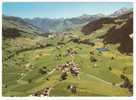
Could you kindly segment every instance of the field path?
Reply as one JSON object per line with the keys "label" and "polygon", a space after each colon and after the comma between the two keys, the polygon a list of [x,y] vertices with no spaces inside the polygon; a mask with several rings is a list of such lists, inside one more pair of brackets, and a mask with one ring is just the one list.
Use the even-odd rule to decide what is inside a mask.
{"label": "field path", "polygon": [[54,88],[50,87],[47,94],[48,94],[49,97],[50,95],[50,91]]}
{"label": "field path", "polygon": [[32,71],[29,71],[22,76],[22,77],[17,80],[18,83],[24,81],[22,80],[26,75],[27,77],[27,73],[28,74]]}
{"label": "field path", "polygon": [[54,69],[51,69],[53,70],[49,72],[48,75],[48,76],[52,74],[56,69],[55,67]]}
{"label": "field path", "polygon": [[[30,71],[28,72],[16,81],[21,82],[24,77],[32,71]],[[55,67],[54,69],[51,69],[53,70],[49,72],[48,75],[48,76],[52,74],[56,69]]]}
{"label": "field path", "polygon": [[[85,74],[88,76],[96,79],[104,83],[110,85],[114,85],[112,83],[104,80],[100,78],[90,74]],[[118,83],[114,86],[119,86],[124,82],[119,82],[121,83]]]}

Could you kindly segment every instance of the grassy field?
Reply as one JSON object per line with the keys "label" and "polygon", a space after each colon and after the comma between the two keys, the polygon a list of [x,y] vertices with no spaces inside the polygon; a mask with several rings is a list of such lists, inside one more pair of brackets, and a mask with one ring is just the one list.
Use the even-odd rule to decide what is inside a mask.
{"label": "grassy field", "polygon": [[[133,82],[133,57],[125,54],[122,54],[117,50],[118,44],[116,45],[110,44],[104,45],[102,41],[99,37],[105,34],[108,29],[115,25],[109,25],[109,27],[105,26],[99,30],[95,31],[95,34],[90,35],[86,36],[80,33],[80,29],[75,30],[71,31],[72,35],[76,35],[82,39],[88,39],[96,44],[93,46],[86,44],[80,44],[70,41],[69,42],[70,38],[66,37],[65,36],[63,41],[59,38],[46,38],[42,37],[32,38],[19,37],[15,39],[8,39],[3,41],[3,71],[2,92],[3,96],[27,96],[31,95],[48,87],[52,88],[50,92],[49,96],[132,96],[132,92],[129,92],[127,88],[122,88],[118,85],[124,81],[119,77],[123,72],[129,79],[132,84]],[[55,70],[57,65],[65,63],[72,60],[79,65],[80,71],[79,77],[73,77],[69,71],[68,78],[63,81],[59,81],[60,76],[62,72]],[[71,93],[66,87],[71,84],[74,84],[77,88],[77,93],[75,94]],[[73,56],[66,56],[67,49],[72,48],[78,53]],[[104,46],[110,50],[103,52],[98,52],[95,48],[100,48]],[[47,44],[51,44],[50,46],[41,48],[35,48],[43,43]],[[46,68],[47,73],[41,74],[39,70]],[[96,60],[96,62],[92,62],[89,57],[94,57]],[[64,43],[63,45],[56,44],[60,41]],[[62,55],[57,59],[58,54]],[[9,58],[10,53],[13,55]],[[22,51],[21,49],[27,49]],[[91,50],[92,54],[89,54]],[[59,49],[56,48],[59,47]]]}

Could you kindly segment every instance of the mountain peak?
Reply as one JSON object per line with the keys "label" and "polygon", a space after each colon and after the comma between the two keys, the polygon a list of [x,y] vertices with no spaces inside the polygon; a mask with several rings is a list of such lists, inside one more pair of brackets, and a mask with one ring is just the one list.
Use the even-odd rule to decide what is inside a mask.
{"label": "mountain peak", "polygon": [[111,13],[111,17],[115,17],[119,16],[123,14],[126,14],[132,11],[132,8],[124,8],[126,7],[122,8],[116,11],[112,14]]}
{"label": "mountain peak", "polygon": [[87,14],[84,14],[78,17],[83,18],[89,18],[91,16]]}

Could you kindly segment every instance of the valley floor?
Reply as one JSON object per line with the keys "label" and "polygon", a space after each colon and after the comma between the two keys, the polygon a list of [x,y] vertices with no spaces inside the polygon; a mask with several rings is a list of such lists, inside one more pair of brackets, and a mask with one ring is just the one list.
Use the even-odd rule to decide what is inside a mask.
{"label": "valley floor", "polygon": [[[132,84],[133,81],[132,76],[132,56],[127,56],[129,55],[122,54],[115,50],[111,50],[103,52],[99,52],[95,49],[99,47],[99,45],[94,46],[90,46],[85,44],[79,44],[72,42],[70,42],[64,45],[55,46],[51,46],[39,49],[29,50],[24,51],[17,54],[4,62],[5,66],[3,68],[3,96],[29,96],[33,95],[38,92],[42,91],[47,88],[49,89],[48,91],[48,95],[51,96],[132,96],[132,95],[131,91],[130,93],[127,88],[121,88],[120,86],[123,82],[123,80],[119,76],[123,73],[128,77]],[[74,77],[69,71],[68,74],[67,79],[65,80],[60,81],[61,72],[55,68],[60,64],[64,64],[69,61],[73,60],[78,66],[80,68],[80,72],[78,77]],[[72,85],[71,84],[75,85],[77,89],[77,92],[73,94],[70,90],[67,89],[68,85]],[[68,47],[69,48],[73,48],[77,53],[72,56],[68,55],[66,55]],[[92,55],[96,60],[95,62],[89,60]],[[46,68],[47,72],[43,73],[40,70],[44,68]],[[91,51],[94,53],[90,54],[90,52]]]}

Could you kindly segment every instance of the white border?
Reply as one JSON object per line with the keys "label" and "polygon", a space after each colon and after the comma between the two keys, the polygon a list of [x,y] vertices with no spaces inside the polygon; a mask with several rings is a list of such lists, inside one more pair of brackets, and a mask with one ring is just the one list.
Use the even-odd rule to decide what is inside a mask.
{"label": "white border", "polygon": [[[134,65],[136,65],[136,61],[134,58],[133,62],[133,72],[134,92],[132,97],[1,97],[2,95],[2,80],[1,82],[2,78],[2,49],[0,49],[0,56],[1,54],[0,59],[0,88],[1,86],[0,93],[0,99],[3,100],[33,100],[31,99],[37,100],[41,99],[42,100],[48,99],[49,100],[67,100],[71,99],[72,100],[72,99],[79,100],[101,100],[99,99],[104,100],[115,100],[115,99],[119,100],[123,99],[121,100],[136,100],[136,88],[135,83],[136,85],[136,78],[135,80],[136,72],[135,74],[136,67]],[[136,0],[119,0],[121,1],[117,0],[4,0],[4,2],[74,2],[72,1],[77,2],[133,2],[134,4],[134,31],[133,30],[134,34],[133,36],[134,42],[133,41],[134,45],[134,50],[133,48],[134,53],[133,54],[135,59],[136,49],[136,41],[135,37],[136,27]],[[0,27],[1,27],[0,30],[1,35],[0,36],[0,48],[2,48],[2,0],[0,0],[0,8],[1,6],[0,13],[0,24],[1,22]]]}

